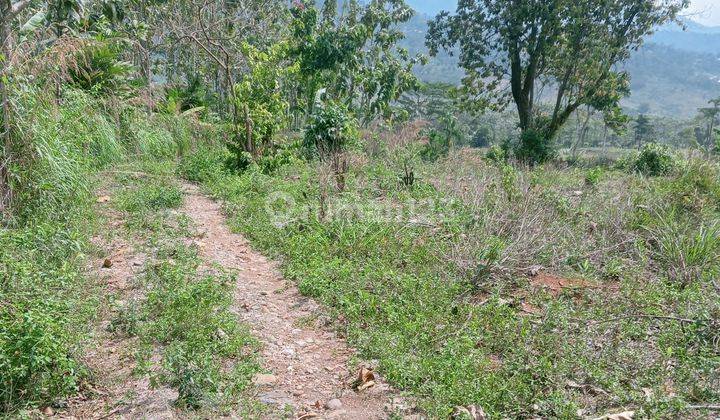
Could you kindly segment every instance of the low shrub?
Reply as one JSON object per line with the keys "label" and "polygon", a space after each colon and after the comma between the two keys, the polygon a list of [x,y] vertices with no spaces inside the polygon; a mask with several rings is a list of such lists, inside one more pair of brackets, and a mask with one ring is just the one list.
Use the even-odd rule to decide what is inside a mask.
{"label": "low shrub", "polygon": [[266,149],[262,155],[255,162],[262,173],[267,175],[271,175],[281,168],[285,166],[289,165],[298,159],[300,155],[301,144],[298,142],[293,142],[293,143],[277,145],[273,147]]}
{"label": "low shrub", "polygon": [[136,189],[129,189],[122,192],[118,197],[119,206],[121,209],[130,213],[138,213],[146,211],[151,211],[181,207],[183,200],[183,195],[179,188],[173,184],[165,182],[156,184],[148,184]]}
{"label": "low shrub", "polygon": [[594,167],[596,168],[591,169],[586,172],[585,179],[585,184],[589,186],[597,186],[602,178],[605,172],[603,168],[599,167]]}
{"label": "low shrub", "polygon": [[89,283],[83,276],[84,262],[81,254],[87,251],[87,233],[83,228],[89,215],[77,206],[73,213],[77,216],[69,222],[48,221],[12,230],[0,229],[0,280],[0,324],[0,412],[9,413],[19,409],[50,404],[58,397],[76,393],[87,372],[78,356],[82,340],[87,337],[87,327],[97,305]]}
{"label": "low shrub", "polygon": [[451,139],[439,131],[432,129],[427,134],[427,142],[420,151],[420,157],[425,161],[430,162],[434,162],[442,158],[447,156],[451,148]]}
{"label": "low shrub", "polygon": [[303,145],[306,152],[309,156],[325,159],[342,152],[352,143],[358,139],[357,122],[350,112],[342,105],[336,103],[330,102],[319,109],[311,118],[305,130]]}
{"label": "low shrub", "polygon": [[513,150],[515,158],[525,163],[532,165],[545,163],[555,158],[557,154],[553,146],[552,141],[546,138],[540,131],[530,129],[522,133],[518,143]]}
{"label": "low shrub", "polygon": [[638,155],[634,156],[630,166],[631,170],[647,176],[657,176],[666,175],[673,171],[678,166],[678,159],[669,147],[655,143],[648,143],[643,148]]}
{"label": "low shrub", "polygon": [[177,170],[178,175],[189,181],[196,182],[204,182],[212,180],[222,175],[227,172],[226,166],[229,161],[235,161],[234,156],[225,147],[217,147],[215,148],[201,148],[181,158],[178,165]]}
{"label": "low shrub", "polygon": [[485,156],[488,161],[495,163],[504,163],[507,161],[508,157],[505,149],[497,145],[492,145],[486,153]]}

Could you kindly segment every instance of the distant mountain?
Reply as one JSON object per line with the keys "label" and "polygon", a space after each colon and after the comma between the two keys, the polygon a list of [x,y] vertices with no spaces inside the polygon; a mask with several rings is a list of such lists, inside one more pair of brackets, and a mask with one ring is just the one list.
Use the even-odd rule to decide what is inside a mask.
{"label": "distant mountain", "polygon": [[[708,99],[720,96],[720,27],[709,27],[693,22],[687,22],[685,32],[677,25],[666,25],[658,30],[639,51],[635,52],[629,61],[622,66],[631,76],[631,96],[623,101],[624,107],[631,113],[643,112],[656,115],[680,117],[691,117],[695,115],[698,107],[706,106]],[[443,52],[437,57],[431,59],[428,65],[416,68],[415,72],[421,80],[428,82],[442,82],[457,84],[463,79],[464,71],[457,66],[457,57]],[[402,43],[413,53],[428,53],[425,44],[425,35],[427,31],[427,22],[430,18],[428,13],[419,13],[403,26],[407,38]],[[417,1],[408,2],[422,4],[422,10],[436,10],[438,3],[444,3],[441,7],[446,7],[449,2]]]}
{"label": "distant mountain", "polygon": [[655,34],[650,37],[649,42],[670,46],[678,49],[706,53],[716,53],[720,54],[720,27],[710,27],[691,21],[684,22],[685,29],[676,24],[672,24],[666,25],[659,29]]}
{"label": "distant mountain", "polygon": [[707,106],[708,100],[720,96],[720,55],[680,49],[658,44],[651,43],[646,45],[633,55],[623,67],[631,75],[631,95],[623,101],[623,106],[632,112],[642,112],[657,115],[680,117],[693,117],[699,107]]}

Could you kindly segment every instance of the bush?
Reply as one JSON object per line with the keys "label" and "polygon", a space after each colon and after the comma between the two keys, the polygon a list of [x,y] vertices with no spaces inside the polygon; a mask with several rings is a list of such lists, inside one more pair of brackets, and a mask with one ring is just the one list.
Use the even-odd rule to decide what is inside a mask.
{"label": "bush", "polygon": [[69,85],[92,93],[107,94],[115,94],[128,93],[132,88],[133,80],[131,76],[134,70],[131,63],[120,60],[123,50],[122,43],[107,41],[103,42],[95,41],[90,41],[75,54],[75,63],[68,68]]}
{"label": "bush", "polygon": [[310,156],[317,156],[324,159],[337,154],[345,150],[348,146],[358,138],[357,126],[357,122],[345,106],[331,102],[322,107],[312,116],[306,129],[303,143],[303,147]]}
{"label": "bush", "polygon": [[508,157],[505,149],[497,145],[492,145],[484,157],[491,162],[498,163],[502,163],[506,162]]}
{"label": "bush", "polygon": [[269,175],[273,174],[282,167],[292,164],[298,157],[297,151],[301,148],[300,143],[296,142],[266,149],[262,156],[259,157],[256,161],[260,171],[264,174]]}
{"label": "bush", "polygon": [[647,176],[657,176],[666,175],[673,171],[677,165],[677,158],[667,146],[654,143],[647,143],[640,152],[634,159],[629,169]]}
{"label": "bush", "polygon": [[556,157],[556,152],[553,147],[551,140],[547,139],[542,133],[536,130],[530,129],[522,133],[519,142],[514,149],[514,154],[517,159],[528,164],[533,165],[548,162]]}
{"label": "bush", "polygon": [[434,162],[443,157],[447,156],[451,147],[451,139],[438,131],[434,130],[430,130],[427,135],[427,142],[420,151],[420,155],[423,160],[429,162]]}
{"label": "bush", "polygon": [[178,175],[189,181],[198,182],[204,182],[213,180],[223,175],[226,171],[226,165],[230,162],[236,162],[236,157],[224,148],[217,147],[212,149],[201,148],[183,157],[179,162],[177,170]]}
{"label": "bush", "polygon": [[160,111],[170,114],[178,114],[195,109],[199,110],[206,111],[215,100],[207,90],[200,79],[197,76],[188,81],[187,86],[177,85],[168,87],[166,91],[166,98],[159,106]]}

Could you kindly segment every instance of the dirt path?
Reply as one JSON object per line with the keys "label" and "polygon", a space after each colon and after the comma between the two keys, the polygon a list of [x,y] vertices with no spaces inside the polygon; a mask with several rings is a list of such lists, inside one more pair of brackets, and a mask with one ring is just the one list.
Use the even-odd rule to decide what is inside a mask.
{"label": "dirt path", "polygon": [[92,384],[85,384],[80,395],[69,402],[68,409],[59,411],[57,417],[90,419],[111,418],[137,418],[170,419],[178,417],[172,405],[178,396],[177,391],[167,387],[153,388],[148,378],[132,375],[136,364],[133,352],[136,346],[136,338],[110,331],[111,320],[117,316],[118,308],[142,296],[135,280],[142,272],[147,257],[127,240],[123,232],[123,216],[111,208],[110,197],[101,193],[97,206],[107,224],[102,234],[92,239],[102,254],[91,260],[90,275],[99,280],[105,300],[101,306],[98,323],[95,328],[97,347],[90,349],[84,356],[84,361],[93,373]]}
{"label": "dirt path", "polygon": [[183,211],[193,220],[203,239],[198,244],[206,261],[218,264],[226,269],[237,271],[236,302],[237,311],[263,345],[263,363],[270,373],[256,376],[255,381],[259,388],[259,399],[265,403],[276,406],[280,412],[289,409],[295,417],[318,415],[325,418],[360,419],[374,419],[387,418],[386,408],[390,402],[389,387],[377,380],[375,386],[359,392],[350,388],[358,372],[348,372],[349,360],[353,353],[345,341],[336,337],[334,333],[306,325],[306,320],[319,313],[319,307],[310,299],[303,297],[292,283],[283,279],[275,264],[253,250],[242,236],[231,232],[221,211],[220,205],[201,194],[196,186],[187,183],[184,187],[186,195]]}

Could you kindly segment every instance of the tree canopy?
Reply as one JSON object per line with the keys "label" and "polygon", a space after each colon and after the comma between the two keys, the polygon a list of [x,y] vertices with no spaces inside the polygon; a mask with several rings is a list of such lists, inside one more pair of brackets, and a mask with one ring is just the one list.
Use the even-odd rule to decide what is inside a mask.
{"label": "tree canopy", "polygon": [[[641,45],[645,36],[651,33],[655,27],[676,18],[677,14],[689,4],[688,0],[611,0],[602,2],[585,0],[464,0],[459,2],[456,13],[442,12],[430,25],[427,42],[433,56],[441,49],[459,49],[459,61],[466,74],[461,92],[464,103],[473,109],[504,108],[511,102],[515,102],[522,132],[534,131],[547,142],[553,138],[559,129],[579,106],[588,105],[608,115],[617,115],[620,99],[628,93],[628,74],[617,69],[617,64],[627,59],[632,51]],[[539,107],[539,101],[545,98],[550,99],[548,108]]]}

